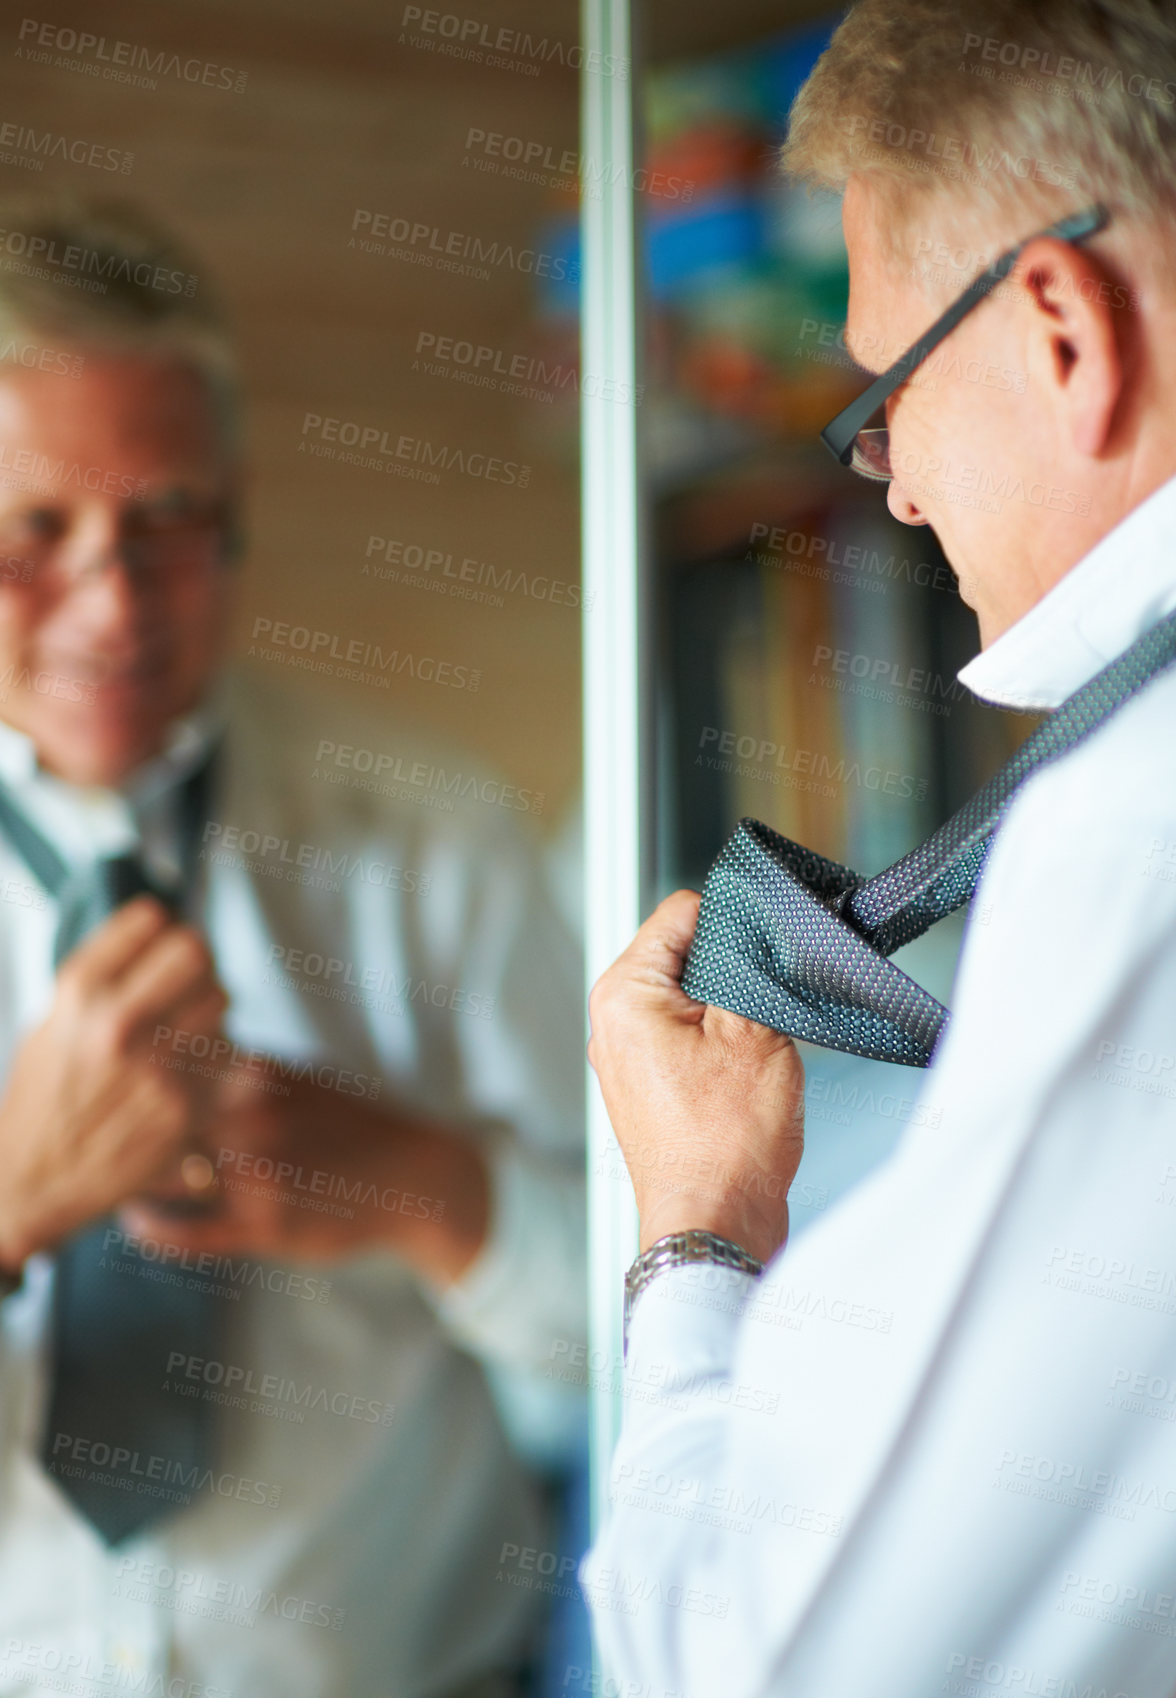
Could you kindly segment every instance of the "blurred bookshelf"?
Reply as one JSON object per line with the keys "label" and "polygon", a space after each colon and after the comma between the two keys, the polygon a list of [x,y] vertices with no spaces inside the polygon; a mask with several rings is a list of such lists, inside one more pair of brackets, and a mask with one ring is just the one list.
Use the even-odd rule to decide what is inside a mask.
{"label": "blurred bookshelf", "polygon": [[838,201],[787,182],[776,163],[789,108],[837,21],[830,16],[732,50],[652,71],[644,98],[650,188],[643,198],[648,276],[647,404],[643,425],[662,652],[660,872],[664,886],[698,882],[738,817],[747,812],[867,873],[911,847],[985,780],[1025,733],[1026,722],[975,703],[954,676],[977,647],[975,622],[930,528],[901,526],[886,508],[884,491],[835,465],[817,432],[866,382],[841,344],[848,284]]}
{"label": "blurred bookshelf", "polygon": [[[728,48],[677,60],[663,20],[657,62],[643,83],[644,156],[635,184],[643,253],[645,380],[638,405],[658,633],[658,886],[697,885],[738,818],[747,812],[868,874],[896,858],[967,798],[1017,745],[1030,722],[976,703],[954,677],[977,648],[976,625],[930,527],[901,526],[888,512],[884,490],[838,467],[818,440],[818,431],[867,381],[840,344],[848,292],[838,200],[789,183],[776,165],[789,107],[838,21],[831,13],[749,42],[740,24],[761,15],[747,0],[729,6]],[[535,239],[561,261],[543,285],[543,355],[552,363],[575,361],[578,260],[577,224],[564,204]],[[546,449],[573,451],[575,394],[569,391],[563,410],[545,418]]]}

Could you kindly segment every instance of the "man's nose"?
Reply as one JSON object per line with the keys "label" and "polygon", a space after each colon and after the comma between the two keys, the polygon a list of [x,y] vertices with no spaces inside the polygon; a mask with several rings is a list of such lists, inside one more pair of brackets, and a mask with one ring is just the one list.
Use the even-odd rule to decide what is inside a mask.
{"label": "man's nose", "polygon": [[97,623],[116,625],[135,616],[141,603],[144,575],[136,566],[132,544],[117,513],[98,512],[85,515],[75,525],[63,552],[62,567],[75,595],[80,593],[84,599],[88,616]]}
{"label": "man's nose", "polygon": [[929,521],[916,504],[905,492],[898,479],[892,479],[887,488],[887,503],[892,515],[902,523],[914,526],[927,525]]}

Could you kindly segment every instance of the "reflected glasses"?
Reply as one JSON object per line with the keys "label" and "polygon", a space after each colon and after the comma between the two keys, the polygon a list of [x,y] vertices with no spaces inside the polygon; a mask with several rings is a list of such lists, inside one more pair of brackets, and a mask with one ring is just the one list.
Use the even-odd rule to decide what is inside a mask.
{"label": "reflected glasses", "polygon": [[0,586],[7,582],[37,586],[61,593],[85,581],[118,559],[142,582],[157,587],[175,587],[223,562],[230,551],[234,533],[232,505],[223,500],[193,502],[182,499],[132,503],[123,515],[118,538],[101,558],[68,569],[62,561],[76,522],[73,510],[49,501],[0,514]]}
{"label": "reflected glasses", "polygon": [[872,382],[865,392],[841,411],[820,433],[820,437],[840,463],[872,481],[889,481],[893,476],[890,461],[888,427],[869,427],[869,422],[926,357],[949,335],[962,319],[1003,281],[1026,246],[1043,236],[1075,243],[1104,229],[1111,219],[1108,209],[1100,203],[1061,220],[1027,238],[998,257],[904,354]]}

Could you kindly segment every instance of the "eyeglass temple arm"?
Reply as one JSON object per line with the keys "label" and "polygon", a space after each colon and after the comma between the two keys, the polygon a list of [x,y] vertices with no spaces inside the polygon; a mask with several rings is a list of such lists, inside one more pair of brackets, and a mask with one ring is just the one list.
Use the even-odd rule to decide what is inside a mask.
{"label": "eyeglass temple arm", "polygon": [[1094,234],[1109,222],[1109,212],[1101,203],[1067,217],[1028,238],[999,256],[893,365],[877,377],[863,393],[820,433],[821,439],[843,465],[849,462],[855,437],[884,402],[975,305],[1003,281],[1028,243],[1043,237],[1053,237],[1065,241],[1076,241]]}

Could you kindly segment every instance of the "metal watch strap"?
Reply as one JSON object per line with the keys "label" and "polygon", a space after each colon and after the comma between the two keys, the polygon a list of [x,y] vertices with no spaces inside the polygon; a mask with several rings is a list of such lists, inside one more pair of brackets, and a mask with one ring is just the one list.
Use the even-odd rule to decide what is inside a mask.
{"label": "metal watch strap", "polygon": [[629,1268],[625,1283],[623,1330],[623,1349],[626,1356],[631,1316],[637,1297],[658,1274],[670,1268],[702,1263],[725,1267],[755,1276],[762,1275],[764,1264],[735,1242],[705,1230],[691,1229],[669,1234],[659,1239],[637,1257]]}

